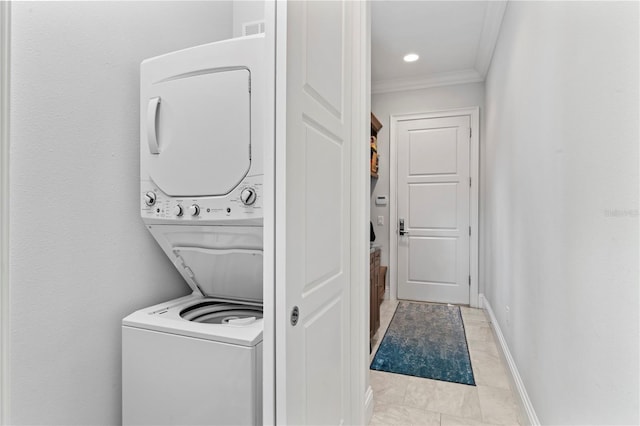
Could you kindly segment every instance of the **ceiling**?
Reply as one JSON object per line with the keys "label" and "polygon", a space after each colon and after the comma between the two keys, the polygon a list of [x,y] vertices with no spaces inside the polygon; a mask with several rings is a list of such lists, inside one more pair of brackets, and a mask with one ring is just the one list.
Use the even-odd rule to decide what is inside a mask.
{"label": "ceiling", "polygon": [[[484,81],[499,32],[507,1],[386,1],[372,1],[372,93],[378,93]],[[402,57],[408,53],[417,53],[421,59],[412,63],[405,63]]]}

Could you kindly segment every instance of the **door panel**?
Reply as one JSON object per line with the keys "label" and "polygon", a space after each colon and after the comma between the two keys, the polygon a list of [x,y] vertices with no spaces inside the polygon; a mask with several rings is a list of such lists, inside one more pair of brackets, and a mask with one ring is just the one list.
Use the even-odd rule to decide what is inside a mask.
{"label": "door panel", "polygon": [[[341,333],[344,319],[342,315],[343,309],[341,296],[332,300],[319,312],[309,316],[304,326],[305,330],[305,346],[307,370],[306,380],[307,398],[306,404],[307,418],[313,420],[307,424],[328,425],[338,425],[344,421],[343,417],[345,396],[342,384],[345,364],[341,358],[341,351],[327,351],[328,347],[335,344],[336,336],[332,333]],[[317,403],[322,400],[322,404]]]}
{"label": "door panel", "polygon": [[[306,291],[311,287],[319,284],[327,278],[340,273],[342,258],[341,249],[336,250],[335,243],[341,240],[341,209],[343,194],[344,177],[342,171],[339,167],[332,173],[326,173],[325,166],[341,164],[344,153],[342,141],[329,138],[318,129],[306,124],[306,169],[307,173],[306,186],[306,213],[307,217],[305,229],[307,237],[305,242],[306,246]],[[327,209],[326,206],[338,206],[333,209]]]}
{"label": "door panel", "polygon": [[[457,229],[457,183],[421,183],[421,184],[409,184],[409,198],[410,202],[409,211],[409,219],[408,223],[411,228],[436,229]],[[432,206],[438,206],[436,209]]]}
{"label": "door panel", "polygon": [[409,175],[414,176],[432,174],[455,174],[457,171],[457,128],[446,128],[444,129],[427,129],[420,131],[416,130],[409,134],[409,145],[410,167]]}
{"label": "door panel", "polygon": [[[284,127],[276,131],[276,182],[276,253],[277,321],[276,340],[279,356],[276,369],[277,424],[349,424],[350,411],[349,390],[350,381],[349,346],[350,209],[351,95],[351,36],[349,24],[352,6],[348,1],[277,2],[279,25],[286,24],[286,40],[278,37],[280,55],[286,52],[286,79],[279,68],[279,80],[287,87],[276,99],[276,114],[286,112]],[[296,323],[290,319],[295,306],[300,311]]]}
{"label": "door panel", "polygon": [[398,218],[405,220],[406,235],[398,237],[398,297],[406,299],[436,302],[469,304],[469,257],[470,191],[469,184],[470,116],[453,117],[420,119],[401,121],[397,127],[398,155],[397,181],[398,189]]}
{"label": "door panel", "polygon": [[422,238],[410,238],[409,281],[412,282],[447,284],[456,284],[456,240],[452,238],[444,238],[422,237]]}

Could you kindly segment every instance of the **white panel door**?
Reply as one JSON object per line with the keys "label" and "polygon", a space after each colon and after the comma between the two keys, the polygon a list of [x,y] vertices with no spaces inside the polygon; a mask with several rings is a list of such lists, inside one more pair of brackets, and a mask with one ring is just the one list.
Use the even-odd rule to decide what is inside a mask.
{"label": "white panel door", "polygon": [[470,116],[465,116],[439,118],[428,118],[400,121],[397,127],[397,206],[398,228],[397,242],[398,252],[398,297],[402,299],[447,303],[469,304],[470,264]]}
{"label": "white panel door", "polygon": [[[352,38],[353,3],[346,1],[277,2],[278,48],[276,118],[276,419],[278,424],[305,425],[334,425],[350,423],[350,352],[349,348],[350,316],[350,163],[352,112]],[[297,322],[291,320],[294,309],[298,309]],[[281,28],[286,22],[286,32]]]}

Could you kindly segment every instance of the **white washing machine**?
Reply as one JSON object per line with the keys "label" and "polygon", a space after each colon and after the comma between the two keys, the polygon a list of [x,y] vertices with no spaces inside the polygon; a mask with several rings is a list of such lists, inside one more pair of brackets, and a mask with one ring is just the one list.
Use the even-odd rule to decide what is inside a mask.
{"label": "white washing machine", "polygon": [[135,312],[123,321],[122,341],[123,347],[123,423],[131,425],[262,425],[262,306],[191,295]]}
{"label": "white washing machine", "polygon": [[192,290],[191,295],[134,312],[122,321],[123,424],[128,425],[141,424],[206,425],[262,424],[262,283],[263,271],[262,156],[264,85],[263,71],[264,35],[255,35],[191,48],[143,61],[141,68],[141,216],[148,229]]}

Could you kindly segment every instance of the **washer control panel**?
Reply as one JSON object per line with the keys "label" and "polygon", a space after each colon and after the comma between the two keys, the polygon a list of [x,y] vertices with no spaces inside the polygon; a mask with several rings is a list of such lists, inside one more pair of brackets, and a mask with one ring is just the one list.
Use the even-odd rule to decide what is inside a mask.
{"label": "washer control panel", "polygon": [[165,194],[151,181],[143,182],[141,193],[141,216],[146,219],[174,220],[179,221],[206,221],[254,219],[259,219],[263,217],[262,194],[262,176],[245,177],[241,185],[225,196],[201,197],[172,197]]}

